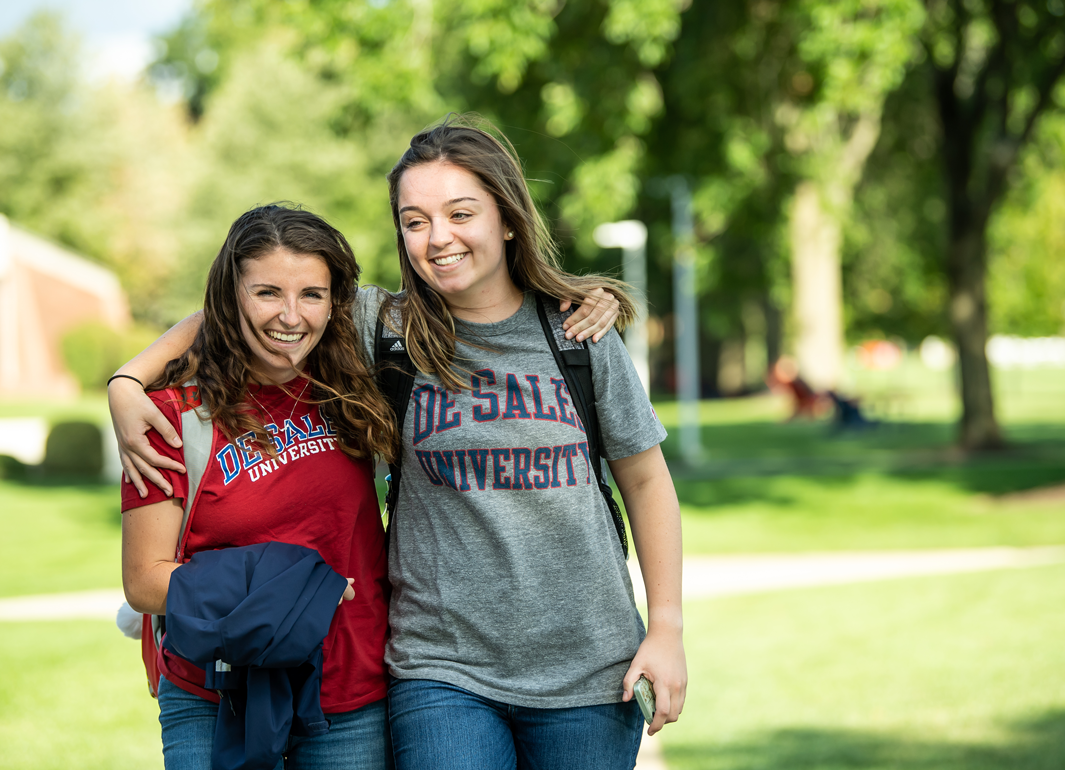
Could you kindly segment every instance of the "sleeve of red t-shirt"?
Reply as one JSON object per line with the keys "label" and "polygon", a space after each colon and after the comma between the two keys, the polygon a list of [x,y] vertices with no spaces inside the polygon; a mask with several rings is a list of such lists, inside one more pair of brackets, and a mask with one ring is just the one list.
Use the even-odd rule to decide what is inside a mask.
{"label": "sleeve of red t-shirt", "polygon": [[[123,479],[121,487],[123,511],[171,499],[151,481],[145,478],[144,483],[148,492],[145,498],[140,497],[135,486]],[[180,437],[182,433],[181,415],[177,406],[167,391],[158,391],[147,394],[175,428]],[[184,465],[183,449],[169,446],[156,431],[151,429],[147,435],[151,446],[163,456],[175,460]],[[188,481],[185,474],[165,469],[158,469],[174,489],[173,499],[180,500],[183,506],[188,493]]]}

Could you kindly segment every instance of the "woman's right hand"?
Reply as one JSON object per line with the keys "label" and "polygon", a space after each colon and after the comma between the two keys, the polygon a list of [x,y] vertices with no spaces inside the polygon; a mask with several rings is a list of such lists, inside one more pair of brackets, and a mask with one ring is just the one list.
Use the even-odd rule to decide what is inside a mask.
{"label": "woman's right hand", "polygon": [[146,434],[154,428],[167,443],[176,448],[183,444],[176,430],[135,381],[123,377],[112,381],[108,386],[108,402],[118,446],[120,460],[126,479],[135,486],[141,498],[147,497],[147,490],[144,480],[149,480],[169,496],[173,496],[173,489],[159,469],[166,469],[184,473],[186,469],[181,464],[158,453],[151,445]]}
{"label": "woman's right hand", "polygon": [[354,587],[353,589],[354,578],[346,578],[347,582],[347,586],[343,594],[338,602],[338,606],[344,602],[353,600],[355,596]]}

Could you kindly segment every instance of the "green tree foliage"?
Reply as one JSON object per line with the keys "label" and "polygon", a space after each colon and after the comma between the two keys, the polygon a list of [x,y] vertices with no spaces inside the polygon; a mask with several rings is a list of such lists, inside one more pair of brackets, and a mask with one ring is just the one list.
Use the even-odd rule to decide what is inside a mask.
{"label": "green tree foliage", "polygon": [[17,222],[87,251],[99,251],[99,235],[85,211],[101,187],[106,186],[106,164],[90,149],[95,117],[86,107],[77,80],[78,41],[63,27],[58,17],[44,12],[31,17],[20,30],[0,43],[0,211]]}
{"label": "green tree foliage", "polygon": [[[319,78],[345,83],[346,91],[332,124],[340,134],[360,137],[395,136],[399,126],[414,130],[452,110],[476,109],[512,128],[525,157],[534,158],[553,184],[560,169],[568,182],[547,190],[551,201],[576,190],[562,205],[573,225],[596,223],[632,209],[639,186],[636,170],[647,149],[637,138],[646,133],[661,110],[661,93],[651,70],[665,62],[672,39],[679,33],[682,4],[672,0],[657,0],[653,3],[533,0],[518,1],[398,0],[383,3],[324,1],[277,4],[251,0],[213,0],[200,6],[209,26],[203,40],[222,39],[209,30],[233,24],[253,25],[259,36],[278,38]],[[219,68],[225,67],[231,53],[222,50]]]}
{"label": "green tree foliage", "polygon": [[393,285],[396,279],[394,249],[384,173],[376,173],[364,143],[338,136],[331,123],[348,95],[343,82],[329,82],[312,74],[272,43],[264,43],[237,53],[227,65],[227,76],[207,100],[207,108],[192,137],[196,160],[190,194],[186,240],[188,259],[178,291],[189,311],[199,306],[207,266],[213,260],[232,221],[253,206],[280,200],[296,201],[328,219],[348,236],[368,277]]}
{"label": "green tree foliage", "polygon": [[778,119],[786,126],[785,144],[795,155],[803,178],[795,190],[789,229],[792,271],[795,344],[800,370],[817,388],[837,388],[842,372],[843,323],[840,260],[843,228],[849,218],[855,189],[880,133],[882,108],[887,95],[899,84],[917,48],[913,39],[923,17],[916,0],[886,0],[882,2],[853,1],[833,3],[800,2],[804,33],[797,46],[806,70],[793,76],[795,90],[810,90],[812,98],[799,103],[784,101],[777,110]]}
{"label": "green tree foliage", "polygon": [[88,322],[72,329],[62,339],[61,346],[64,362],[71,373],[76,378],[83,390],[98,389],[105,386],[108,378],[126,359],[121,358],[122,346],[120,333],[111,327],[99,322]]}
{"label": "green tree foliage", "polygon": [[134,312],[142,318],[164,320],[155,314],[177,254],[175,234],[183,201],[184,134],[179,114],[161,105],[149,91],[115,84],[91,85],[79,78],[80,52],[78,41],[54,14],[41,14],[31,17],[22,28],[0,43],[0,211],[16,224],[56,240],[116,270],[123,278]]}
{"label": "green tree foliage", "polygon": [[207,96],[220,84],[227,69],[228,57],[224,60],[219,51],[233,48],[232,35],[224,32],[232,31],[235,27],[220,25],[209,25],[205,15],[194,12],[185,17],[175,29],[156,41],[161,49],[158,56],[148,69],[148,76],[167,93],[180,96],[192,120],[197,121],[202,117],[206,107]]}
{"label": "green tree foliage", "polygon": [[989,227],[989,249],[988,296],[990,331],[1023,336],[1047,336],[1065,334],[1065,246],[1065,115],[1055,113],[1046,115],[1040,124],[1031,143],[1019,161],[1020,179],[1006,197]]}
{"label": "green tree foliage", "polygon": [[[181,109],[164,108],[147,89],[83,83],[77,76],[77,44],[53,17],[39,17],[0,45],[0,209],[16,222],[83,251],[120,271],[138,317],[170,321],[199,304],[204,271],[233,219],[249,206],[277,199],[298,200],[327,217],[350,237],[369,279],[396,286],[394,236],[382,180],[412,133],[450,111],[477,110],[498,123],[515,142],[572,269],[617,267],[618,253],[599,251],[590,239],[594,224],[633,216],[649,223],[652,314],[668,319],[672,237],[667,179],[682,174],[692,190],[707,381],[715,382],[720,351],[742,349],[763,338],[759,363],[780,350],[784,312],[793,301],[790,268],[789,202],[803,189],[815,191],[823,218],[841,240],[846,330],[850,337],[884,334],[916,340],[951,328],[962,352],[968,414],[992,415],[964,435],[971,446],[995,434],[990,401],[977,394],[988,322],[993,330],[1040,334],[1062,329],[1061,180],[1060,76],[1065,66],[1065,5],[1055,0],[768,0],[316,0],[205,0],[166,38],[150,78],[166,93],[182,95]],[[958,326],[965,307],[975,308],[976,324]],[[668,353],[654,369],[668,372]]]}
{"label": "green tree foliage", "polygon": [[79,325],[68,331],[61,340],[61,350],[64,363],[84,391],[105,389],[107,380],[119,367],[146,347],[158,337],[158,328],[136,325],[120,332],[98,321],[90,321]]}
{"label": "green tree foliage", "polygon": [[897,91],[886,100],[880,139],[856,192],[853,212],[845,232],[843,262],[845,307],[848,333],[851,339],[897,337],[914,344],[930,334],[949,336],[947,283],[942,271],[942,255],[946,247],[945,226],[947,217],[946,194],[940,168],[935,162],[939,130],[934,101],[928,86],[926,69],[914,68]]}
{"label": "green tree foliage", "polygon": [[[948,186],[944,169],[937,156],[942,134],[930,67],[925,63],[914,70],[887,102],[881,138],[857,194],[854,220],[847,232],[845,262],[849,328],[854,335],[897,336],[914,343],[929,334],[950,335],[949,290],[943,265],[949,238]],[[1065,326],[1063,261],[1055,258],[1063,248],[1061,170],[1065,161],[1065,131],[1060,111],[1048,112],[1035,128],[1030,146],[1022,152],[1013,177],[1015,182],[988,224],[988,304],[990,332],[1026,336],[1060,334]]]}
{"label": "green tree foliage", "polygon": [[295,201],[326,217],[349,238],[364,271],[363,279],[394,288],[398,283],[398,268],[384,178],[412,133],[443,111],[429,80],[415,77],[420,48],[411,31],[411,13],[395,4],[339,3],[264,3],[253,0],[212,0],[204,3],[165,40],[166,50],[149,72],[164,88],[184,92],[190,116],[195,122],[190,139],[195,158],[185,237],[189,259],[178,289],[183,312],[199,305],[206,265],[213,259],[231,221],[248,207],[276,200]]}
{"label": "green tree foliage", "polygon": [[[763,340],[761,363],[780,354],[781,310],[789,302],[783,208],[794,181],[794,169],[783,143],[783,134],[774,116],[774,106],[786,98],[792,74],[797,70],[794,21],[777,3],[695,3],[682,16],[683,22],[668,68],[656,73],[662,84],[664,118],[656,121],[647,141],[651,151],[646,170],[653,180],[685,175],[692,187],[698,258],[703,380],[711,385],[719,382],[721,350],[744,350]],[[640,215],[649,220],[660,272],[652,298],[660,308],[669,308],[670,258],[674,247],[668,199],[655,198],[655,184],[641,202]],[[761,378],[760,361],[744,360],[745,379]]]}
{"label": "green tree foliage", "polygon": [[[823,3],[797,2],[723,2],[695,5],[683,14],[683,24],[669,68],[658,74],[663,86],[665,119],[657,121],[650,144],[655,147],[649,164],[656,174],[684,173],[693,178],[697,234],[704,245],[700,291],[705,335],[720,340],[766,335],[766,361],[780,353],[780,312],[793,302],[788,262],[787,203],[802,180],[819,201],[825,225],[837,229],[847,226],[852,193],[879,130],[879,114],[887,94],[902,78],[917,50],[912,39],[921,21],[921,8],[913,2]],[[708,349],[710,366],[717,351]]]}

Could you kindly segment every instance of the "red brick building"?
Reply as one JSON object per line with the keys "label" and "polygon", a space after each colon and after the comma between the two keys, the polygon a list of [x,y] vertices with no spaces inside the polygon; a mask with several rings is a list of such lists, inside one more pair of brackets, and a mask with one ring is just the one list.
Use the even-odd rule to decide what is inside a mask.
{"label": "red brick building", "polygon": [[62,359],[61,340],[66,332],[85,321],[96,320],[120,330],[130,323],[128,302],[117,278],[112,272],[46,240],[19,228],[0,215],[0,395],[30,395],[43,397],[72,395],[78,392],[77,382],[66,370]]}

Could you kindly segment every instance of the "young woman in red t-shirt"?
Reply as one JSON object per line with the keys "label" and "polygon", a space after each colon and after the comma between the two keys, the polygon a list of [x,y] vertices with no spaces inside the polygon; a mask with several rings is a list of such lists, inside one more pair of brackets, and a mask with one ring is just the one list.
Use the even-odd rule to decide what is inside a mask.
{"label": "young woman in red t-shirt", "polygon": [[[338,231],[308,212],[273,204],[247,212],[233,225],[208,275],[203,320],[191,348],[168,364],[162,378],[149,385],[151,398],[179,433],[185,404],[172,391],[195,379],[199,398],[210,412],[216,439],[187,529],[182,533],[183,504],[189,490],[186,475],[162,469],[173,494],[150,483],[145,498],[128,482],[123,485],[123,582],[129,604],[139,612],[165,615],[170,575],[197,552],[273,541],[312,547],[349,584],[323,643],[321,706],[332,724],[327,735],[303,738],[290,735],[285,764],[291,768],[385,768],[388,749],[384,652],[387,630],[387,576],[385,542],[373,479],[373,458],[391,456],[395,433],[390,410],[375,386],[351,315],[359,269],[349,245]],[[169,651],[161,650],[157,662],[162,675],[158,693],[165,765],[170,770],[209,770],[219,698],[204,688],[204,671]],[[183,453],[151,434],[155,449],[177,463],[184,463]]]}

